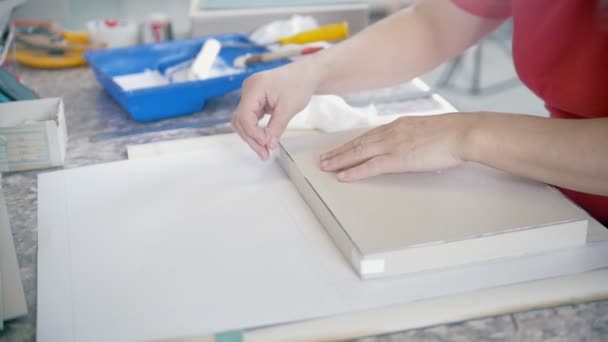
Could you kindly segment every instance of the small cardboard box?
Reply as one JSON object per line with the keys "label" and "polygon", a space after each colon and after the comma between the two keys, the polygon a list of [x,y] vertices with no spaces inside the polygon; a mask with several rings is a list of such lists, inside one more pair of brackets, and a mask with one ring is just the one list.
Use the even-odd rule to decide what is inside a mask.
{"label": "small cardboard box", "polygon": [[63,103],[61,98],[39,99],[4,103],[0,104],[0,172],[18,171],[60,166],[64,165],[67,141],[67,133]]}

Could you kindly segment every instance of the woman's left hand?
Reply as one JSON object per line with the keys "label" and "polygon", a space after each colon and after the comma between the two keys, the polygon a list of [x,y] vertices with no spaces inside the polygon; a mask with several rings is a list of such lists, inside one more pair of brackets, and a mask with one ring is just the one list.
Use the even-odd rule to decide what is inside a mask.
{"label": "woman's left hand", "polygon": [[453,113],[444,115],[428,116],[402,117],[390,123],[373,129],[338,148],[321,155],[321,169],[330,172],[339,171],[337,178],[342,181],[354,181],[382,174],[416,171],[428,171],[444,169],[456,166],[463,163],[465,147],[470,129],[475,121],[476,115],[469,113]]}

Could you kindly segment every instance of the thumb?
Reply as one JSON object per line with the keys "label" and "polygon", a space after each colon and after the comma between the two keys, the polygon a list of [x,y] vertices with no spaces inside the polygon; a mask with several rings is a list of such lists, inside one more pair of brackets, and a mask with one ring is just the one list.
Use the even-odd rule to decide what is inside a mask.
{"label": "thumb", "polygon": [[289,122],[292,116],[283,106],[277,105],[276,109],[272,114],[268,123],[266,131],[267,139],[267,144],[271,149],[275,149],[278,145],[279,138],[280,138],[286,129]]}

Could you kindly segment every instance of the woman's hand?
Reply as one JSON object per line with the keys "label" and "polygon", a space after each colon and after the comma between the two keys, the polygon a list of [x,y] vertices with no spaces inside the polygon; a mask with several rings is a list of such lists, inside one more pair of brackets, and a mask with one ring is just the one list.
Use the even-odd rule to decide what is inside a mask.
{"label": "woman's hand", "polygon": [[416,171],[427,171],[444,169],[456,166],[463,162],[465,149],[468,133],[476,119],[476,115],[471,113],[454,113],[434,116],[402,117],[390,123],[373,129],[340,147],[321,155],[321,169],[330,172],[339,171],[337,178],[342,181],[354,181],[382,174]]}
{"label": "woman's hand", "polygon": [[[243,85],[241,100],[233,116],[232,125],[235,130],[246,143],[258,154],[260,158],[266,160],[269,156],[269,150],[276,148],[279,140],[293,116],[305,108],[317,88],[321,72],[319,66],[314,63],[310,63],[308,59],[275,69],[255,74],[246,79]],[[270,114],[271,118],[266,129],[259,127],[258,122],[266,114]]]}

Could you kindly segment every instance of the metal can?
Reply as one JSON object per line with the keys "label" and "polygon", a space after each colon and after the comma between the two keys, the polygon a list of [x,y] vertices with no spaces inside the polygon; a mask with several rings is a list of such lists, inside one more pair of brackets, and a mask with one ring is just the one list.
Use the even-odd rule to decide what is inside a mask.
{"label": "metal can", "polygon": [[164,14],[155,14],[151,15],[142,21],[140,30],[141,38],[142,43],[149,43],[160,42],[174,39],[173,38],[173,34],[172,27],[170,20],[168,16]]}

